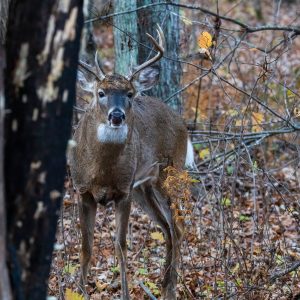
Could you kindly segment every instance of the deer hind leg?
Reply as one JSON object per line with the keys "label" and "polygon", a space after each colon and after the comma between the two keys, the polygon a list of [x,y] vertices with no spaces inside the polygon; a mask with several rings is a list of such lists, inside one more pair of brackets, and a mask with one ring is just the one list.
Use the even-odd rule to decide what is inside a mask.
{"label": "deer hind leg", "polygon": [[163,214],[168,225],[169,231],[169,240],[170,246],[167,242],[167,251],[166,270],[162,285],[163,287],[163,294],[162,292],[163,299],[171,300],[172,299],[176,299],[177,271],[180,255],[180,248],[182,240],[184,230],[183,226],[176,222],[174,218],[173,213],[168,202],[168,197],[166,197],[163,190],[158,183],[152,189],[153,197]]}
{"label": "deer hind leg", "polygon": [[82,237],[81,254],[80,258],[81,270],[80,283],[82,287],[84,292],[86,292],[85,287],[87,280],[87,274],[92,254],[93,240],[95,221],[97,206],[96,202],[91,194],[87,192],[81,195],[81,200],[79,206],[79,213],[81,229]]}
{"label": "deer hind leg", "polygon": [[173,220],[172,212],[167,200],[162,191],[157,185],[152,186],[151,184],[144,184],[135,190],[135,199],[151,218],[160,225],[165,236],[166,244],[166,251],[167,253],[166,258],[164,279],[162,285],[163,289],[162,294],[163,299],[168,300],[172,300],[176,299],[177,271],[177,265],[178,265],[180,245],[182,237],[182,231]]}
{"label": "deer hind leg", "polygon": [[131,199],[126,197],[127,198],[122,200],[116,201],[115,205],[116,217],[116,232],[115,247],[116,255],[120,264],[121,278],[122,296],[122,300],[129,300],[129,294],[127,278],[126,273],[127,247],[126,237],[127,233],[129,216],[131,207]]}

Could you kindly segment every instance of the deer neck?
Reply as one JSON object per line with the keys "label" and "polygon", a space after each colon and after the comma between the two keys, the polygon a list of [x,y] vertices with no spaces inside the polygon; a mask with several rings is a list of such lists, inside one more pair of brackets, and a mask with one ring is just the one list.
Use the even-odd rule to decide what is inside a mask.
{"label": "deer neck", "polygon": [[89,128],[89,130],[84,130],[81,132],[88,132],[86,139],[91,152],[99,158],[104,163],[109,163],[114,160],[124,152],[125,148],[130,147],[133,132],[132,127],[130,123],[125,125],[121,128],[112,128],[108,126],[105,122],[101,121],[93,116],[93,114],[86,114],[83,126]]}

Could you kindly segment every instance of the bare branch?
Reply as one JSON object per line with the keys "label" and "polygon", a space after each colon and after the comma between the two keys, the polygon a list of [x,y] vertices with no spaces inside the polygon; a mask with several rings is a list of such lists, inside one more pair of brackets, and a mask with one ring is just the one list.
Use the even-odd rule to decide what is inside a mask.
{"label": "bare branch", "polygon": [[282,270],[273,274],[270,278],[271,281],[273,281],[280,277],[281,277],[293,271],[294,271],[300,267],[300,261],[296,261],[295,263],[288,268],[287,268],[284,270]]}
{"label": "bare branch", "polygon": [[141,287],[151,300],[157,300],[157,299],[151,292],[143,283],[144,282],[139,281],[139,284]]}
{"label": "bare branch", "polygon": [[132,13],[152,7],[157,6],[166,6],[170,5],[193,10],[197,10],[210,15],[232,23],[239,26],[248,33],[251,33],[261,31],[288,31],[295,32],[298,36],[300,33],[300,26],[284,26],[269,24],[264,25],[256,27],[246,24],[235,19],[220,15],[205,8],[201,6],[181,4],[182,3],[174,3],[170,1],[166,2],[154,3],[138,7],[138,8],[121,12],[118,12],[104,16],[93,18],[85,21],[85,23],[99,21],[107,19],[113,17],[130,13]]}

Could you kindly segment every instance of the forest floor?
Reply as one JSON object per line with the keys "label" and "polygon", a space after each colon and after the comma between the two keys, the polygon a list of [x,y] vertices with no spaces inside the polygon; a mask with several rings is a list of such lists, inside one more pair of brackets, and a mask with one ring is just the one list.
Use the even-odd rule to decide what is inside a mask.
{"label": "forest floor", "polygon": [[[209,193],[199,193],[197,198],[192,197],[193,209],[188,221],[182,247],[178,289],[179,299],[297,299],[296,295],[300,296],[300,279],[296,269],[286,274],[282,274],[300,261],[299,224],[299,214],[293,208],[293,202],[286,203],[280,194],[267,203],[260,195],[256,199],[256,204],[251,197],[252,184],[242,184],[244,179],[240,178],[236,203],[226,198],[220,203]],[[143,212],[140,208],[134,205],[130,219],[128,242],[128,272],[132,299],[141,300],[146,296],[140,285],[141,282],[147,286],[155,296],[159,298],[161,281],[164,271],[163,266],[165,254],[164,241],[159,229]],[[49,285],[50,294],[62,296],[67,288],[78,291],[79,272],[80,233],[77,202],[79,197],[71,192],[65,195],[63,217],[59,223],[58,237],[55,249],[52,272]],[[107,208],[99,207],[96,220],[95,237],[88,291],[92,299],[116,299],[120,298],[119,271],[115,258],[113,245],[115,230],[114,208],[111,206]],[[285,168],[280,174],[280,183],[276,188],[285,190],[284,182],[290,182],[294,187],[290,192],[299,197],[299,171],[295,174],[292,168]],[[221,228],[231,225],[228,229]],[[227,236],[222,235],[226,230]]]}

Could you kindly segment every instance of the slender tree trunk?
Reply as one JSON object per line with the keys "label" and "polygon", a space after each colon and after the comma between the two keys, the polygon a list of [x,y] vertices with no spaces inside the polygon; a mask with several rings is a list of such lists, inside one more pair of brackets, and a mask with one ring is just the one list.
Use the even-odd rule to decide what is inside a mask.
{"label": "slender tree trunk", "polygon": [[[166,43],[164,56],[175,59],[179,59],[180,49],[179,7],[169,6],[161,6],[151,7],[147,9],[138,11],[138,38],[139,42],[148,46],[152,47],[145,33],[149,33],[155,37],[157,36],[156,31],[156,24],[158,24],[162,27],[165,37]],[[181,79],[182,71],[180,63],[163,58],[159,61],[160,67],[160,77],[159,84],[149,91],[149,95],[157,97],[165,100],[181,88]],[[181,112],[182,107],[180,93],[170,99],[168,103],[174,110]],[[149,49],[139,43],[138,60],[139,65],[149,57]],[[152,3],[158,3],[154,0],[137,0],[137,7]]]}
{"label": "slender tree trunk", "polygon": [[5,45],[4,44],[5,39],[7,22],[8,14],[9,0],[1,0],[0,3],[0,41],[1,45]]}
{"label": "slender tree trunk", "polygon": [[[114,17],[114,33],[115,55],[115,72],[120,74],[126,76],[129,72],[137,63],[137,49],[136,42],[130,37],[137,38],[137,24],[136,13],[131,13],[124,15]],[[117,12],[135,9],[136,7],[136,0],[120,1],[114,0],[114,12]]]}
{"label": "slender tree trunk", "polygon": [[[88,64],[93,65],[96,48],[93,35],[93,23],[88,23],[86,24],[85,24],[83,29],[82,36],[81,50],[80,55],[84,61],[86,61]],[[94,17],[92,13],[94,8],[94,0],[88,0],[84,1],[84,7],[83,11],[85,20],[86,19],[90,19]]]}
{"label": "slender tree trunk", "polygon": [[14,299],[23,299],[38,300],[46,298],[47,284],[56,229],[56,225],[60,207],[65,171],[67,141],[70,137],[72,110],[75,97],[75,86],[80,37],[82,26],[82,0],[74,0],[66,1],[14,0],[10,6],[6,45],[7,61],[5,80],[6,108],[8,112],[5,122],[5,174],[7,225],[7,241],[9,265],[12,289],[14,294]]}

